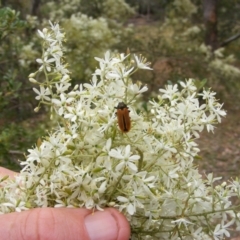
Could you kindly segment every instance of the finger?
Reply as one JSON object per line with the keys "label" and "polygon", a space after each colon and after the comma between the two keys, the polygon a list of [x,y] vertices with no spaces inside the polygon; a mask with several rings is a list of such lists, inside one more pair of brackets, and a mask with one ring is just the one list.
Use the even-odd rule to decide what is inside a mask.
{"label": "finger", "polygon": [[18,175],[18,173],[7,169],[2,167],[0,167],[0,177],[6,176],[7,175],[12,178],[14,178],[14,176]]}
{"label": "finger", "polygon": [[129,240],[130,238],[130,228],[129,223],[126,219],[124,215],[117,210],[113,208],[108,208],[103,211],[99,211],[95,213],[88,216],[87,223],[85,219],[85,223],[88,230],[89,236],[91,240],[104,240],[102,239],[109,240]]}
{"label": "finger", "polygon": [[130,230],[128,222],[121,213],[114,209],[110,208],[103,211],[92,212],[92,210],[83,209],[55,208],[38,208],[18,213],[14,212],[0,216],[0,232],[1,240],[7,240],[14,239],[23,240],[28,240],[32,239],[37,240],[61,240],[65,239],[78,240],[128,240],[130,235]]}

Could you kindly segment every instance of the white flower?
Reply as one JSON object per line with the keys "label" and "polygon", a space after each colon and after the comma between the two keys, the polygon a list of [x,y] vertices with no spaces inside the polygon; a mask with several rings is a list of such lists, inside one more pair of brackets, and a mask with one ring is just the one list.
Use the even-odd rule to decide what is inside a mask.
{"label": "white flower", "polygon": [[110,51],[107,51],[105,54],[105,59],[100,58],[96,57],[94,58],[101,63],[106,64],[106,65],[110,63],[111,63],[112,58],[111,57]]}
{"label": "white flower", "polygon": [[71,98],[66,98],[66,97],[62,92],[60,95],[60,99],[52,99],[52,103],[53,103],[57,106],[59,107],[57,111],[59,112],[57,113],[61,116],[64,112],[65,108],[65,105],[69,105],[70,103],[74,101],[74,98],[70,97]]}
{"label": "white flower", "polygon": [[104,132],[116,122],[116,116],[115,112],[112,112],[110,116],[109,114],[109,109],[105,109],[107,110],[99,110],[98,113],[99,118],[105,119],[104,120],[105,123],[102,123],[100,128],[97,130],[101,132],[101,133]]}
{"label": "white flower", "polygon": [[20,212],[25,210],[29,210],[28,209],[26,206],[26,202],[19,200],[18,200],[14,198],[10,197],[9,202],[3,203],[2,202],[2,206],[6,206],[5,207],[14,209],[16,212]]}
{"label": "white flower", "polygon": [[190,79],[185,82],[181,81],[180,80],[180,85],[184,88],[192,92],[196,91],[197,89],[198,88],[194,85],[193,80],[194,79]]}
{"label": "white flower", "polygon": [[54,41],[51,34],[48,30],[49,29],[44,28],[43,31],[38,30],[38,32],[41,38],[42,38],[47,41],[51,42]]}
{"label": "white flower", "polygon": [[36,59],[37,62],[42,65],[39,69],[40,72],[41,70],[42,72],[43,68],[47,68],[46,69],[49,73],[51,70],[51,63],[55,62],[55,59],[53,58],[48,58],[47,56],[42,59]]}
{"label": "white flower", "polygon": [[76,105],[76,107],[71,107],[73,106],[66,107],[66,111],[64,115],[64,118],[69,119],[73,122],[75,122],[80,116],[80,118],[83,117],[84,113],[84,109],[82,103],[80,102],[79,101]]}
{"label": "white flower", "polygon": [[34,88],[33,87],[34,92],[38,94],[38,96],[34,98],[36,98],[38,100],[45,100],[50,101],[50,97],[47,96],[51,94],[51,93],[49,89],[50,88],[44,88],[41,84],[40,88],[40,92],[38,89]]}
{"label": "white flower", "polygon": [[95,76],[97,75],[93,75],[91,82],[91,84],[87,83],[84,83],[83,85],[86,89],[87,90],[90,92],[92,97],[96,97],[94,96],[99,95],[99,87],[100,89],[103,84],[103,82],[102,81],[98,81],[97,77]]}
{"label": "white flower", "polygon": [[131,69],[126,69],[126,68],[119,66],[121,67],[117,69],[117,68],[107,73],[106,77],[110,79],[124,79],[130,76],[130,73],[133,71],[134,67],[130,68]]}
{"label": "white flower", "polygon": [[114,158],[119,159],[121,160],[117,166],[116,166],[115,170],[117,171],[121,171],[124,167],[128,167],[134,172],[138,171],[137,170],[137,167],[135,163],[140,157],[141,156],[136,155],[132,155],[131,157],[131,149],[130,145],[127,145],[124,150],[124,154],[122,154],[122,150],[120,148],[116,149],[111,149],[111,151],[109,153],[110,156]]}
{"label": "white flower", "polygon": [[52,24],[52,23],[50,20],[49,22],[51,26],[52,31],[53,31],[55,36],[54,36],[56,41],[56,43],[57,41],[60,46],[61,44],[64,39],[64,35],[65,34],[61,33],[60,29],[59,24],[54,24],[56,25]]}
{"label": "white flower", "polygon": [[217,94],[214,92],[209,91],[211,90],[203,90],[203,92],[198,94],[200,97],[201,95],[204,100],[207,99],[211,99]]}
{"label": "white flower", "polygon": [[71,85],[72,84],[68,83],[64,82],[65,83],[58,83],[60,84],[56,83],[55,85],[57,93],[58,94],[59,94],[63,93],[67,91]]}
{"label": "white flower", "polygon": [[136,63],[138,69],[152,70],[152,68],[148,67],[151,63],[149,62],[147,62],[146,57],[145,59],[142,55],[138,56],[135,54],[134,55],[134,59]]}
{"label": "white flower", "polygon": [[193,223],[189,221],[184,218],[180,218],[178,219],[173,221],[170,223],[175,223],[179,225],[180,228],[182,223],[183,225],[184,223],[185,228],[186,226],[186,229],[189,224],[193,224]]}
{"label": "white flower", "polygon": [[225,236],[224,235],[227,237],[230,237],[230,234],[228,230],[227,229],[228,227],[232,225],[235,221],[233,218],[232,220],[227,223],[224,226],[224,222],[223,219],[221,224],[217,224],[215,228],[213,233],[214,235],[214,239],[217,240],[221,239]]}
{"label": "white flower", "polygon": [[165,99],[167,98],[168,99],[172,100],[174,98],[175,94],[178,94],[178,85],[176,84],[172,85],[168,85],[167,84],[166,89],[159,89],[160,92],[163,93],[162,98]]}
{"label": "white flower", "polygon": [[127,205],[126,209],[127,207],[127,212],[131,215],[133,215],[134,214],[136,210],[134,206],[129,200],[129,199],[126,198],[122,196],[119,196],[117,197],[118,201],[119,201]]}
{"label": "white flower", "polygon": [[130,92],[135,95],[140,94],[147,91],[148,89],[148,87],[146,85],[141,88],[142,87],[138,84],[133,84],[129,86],[129,92]]}

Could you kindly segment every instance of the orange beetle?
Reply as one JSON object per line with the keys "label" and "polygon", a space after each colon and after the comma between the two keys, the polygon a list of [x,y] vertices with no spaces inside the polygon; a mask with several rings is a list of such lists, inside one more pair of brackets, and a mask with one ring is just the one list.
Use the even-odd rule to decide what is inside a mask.
{"label": "orange beetle", "polygon": [[130,110],[129,112],[127,105],[123,102],[120,102],[117,107],[115,107],[117,110],[116,114],[118,119],[118,123],[119,127],[122,132],[126,133],[130,130],[131,126],[131,121],[129,115]]}

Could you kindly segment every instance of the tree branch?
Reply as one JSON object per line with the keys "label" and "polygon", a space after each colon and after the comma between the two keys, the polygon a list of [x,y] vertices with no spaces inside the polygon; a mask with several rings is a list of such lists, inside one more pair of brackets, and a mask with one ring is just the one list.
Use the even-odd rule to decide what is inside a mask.
{"label": "tree branch", "polygon": [[235,35],[222,42],[219,46],[219,47],[223,47],[227,45],[233,41],[239,38],[240,37],[240,33],[239,33]]}

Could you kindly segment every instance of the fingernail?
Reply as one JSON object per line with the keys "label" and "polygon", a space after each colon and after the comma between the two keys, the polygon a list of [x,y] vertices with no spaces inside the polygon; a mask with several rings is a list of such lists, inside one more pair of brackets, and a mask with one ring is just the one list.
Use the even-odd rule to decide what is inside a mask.
{"label": "fingernail", "polygon": [[85,222],[86,228],[88,232],[89,238],[92,240],[114,240],[118,238],[118,228],[117,223],[115,219],[110,212],[106,211],[99,211],[94,213],[93,213],[85,217]]}

